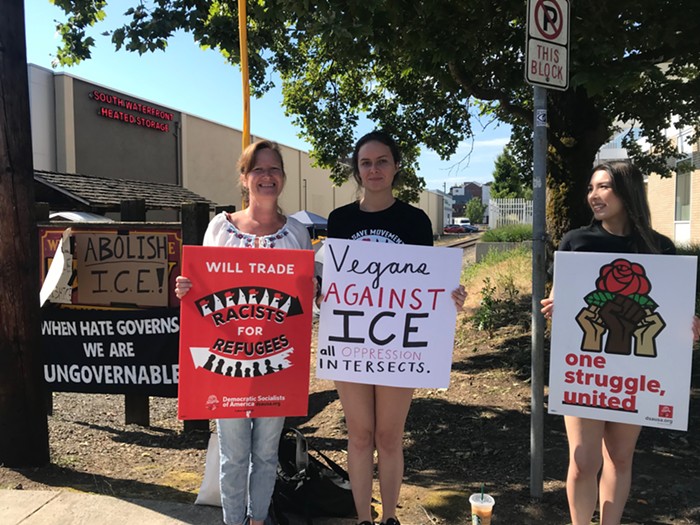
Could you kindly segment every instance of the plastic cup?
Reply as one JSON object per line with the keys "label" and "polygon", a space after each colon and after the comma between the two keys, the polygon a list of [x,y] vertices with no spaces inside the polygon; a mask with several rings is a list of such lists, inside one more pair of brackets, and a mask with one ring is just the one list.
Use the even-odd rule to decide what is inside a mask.
{"label": "plastic cup", "polygon": [[469,499],[471,506],[472,519],[471,520],[472,525],[491,525],[492,512],[495,501],[493,497],[488,494],[483,494],[479,493],[477,494],[472,494]]}

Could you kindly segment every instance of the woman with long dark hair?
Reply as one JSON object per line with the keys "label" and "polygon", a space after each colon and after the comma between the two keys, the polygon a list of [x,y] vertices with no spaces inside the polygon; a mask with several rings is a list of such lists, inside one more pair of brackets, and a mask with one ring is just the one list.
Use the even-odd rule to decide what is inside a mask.
{"label": "woman with long dark hair", "polygon": [[[589,525],[599,498],[600,500],[600,525],[619,525],[630,490],[631,482],[633,457],[641,426],[616,422],[596,420],[572,416],[564,416],[569,448],[569,462],[566,486],[572,525]],[[642,173],[628,160],[599,164],[593,169],[588,186],[587,201],[594,215],[590,225],[568,232],[561,241],[559,251],[620,253],[675,254],[675,246],[671,240],[652,229],[649,209]],[[548,319],[552,315],[554,304],[551,296],[542,300],[542,312]],[[700,322],[696,316],[692,323],[693,336],[696,341],[700,332]]]}

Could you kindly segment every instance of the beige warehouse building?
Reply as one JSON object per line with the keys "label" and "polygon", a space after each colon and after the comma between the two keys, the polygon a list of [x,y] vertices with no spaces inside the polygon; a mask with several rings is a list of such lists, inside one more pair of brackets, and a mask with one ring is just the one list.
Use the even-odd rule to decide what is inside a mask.
{"label": "beige warehouse building", "polygon": [[[28,68],[34,168],[40,170],[169,183],[184,187],[220,205],[233,205],[240,207],[241,197],[235,165],[241,151],[242,131],[93,83],[65,73],[59,73],[31,64]],[[335,208],[356,199],[356,187],[352,181],[340,187],[333,186],[328,171],[314,166],[307,152],[281,144],[287,176],[287,186],[279,202],[287,214],[304,209],[325,217]],[[423,191],[417,205],[427,213],[433,224],[434,234],[441,233],[443,225],[443,197],[435,192]],[[148,220],[177,220],[171,212],[159,212],[157,216],[148,216]],[[276,137],[263,137],[272,140]]]}

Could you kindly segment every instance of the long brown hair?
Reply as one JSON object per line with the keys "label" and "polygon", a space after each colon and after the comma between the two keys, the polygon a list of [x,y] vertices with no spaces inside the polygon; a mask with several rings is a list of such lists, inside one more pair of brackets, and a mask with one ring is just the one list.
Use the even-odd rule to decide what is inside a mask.
{"label": "long brown hair", "polygon": [[627,215],[632,236],[639,252],[660,253],[660,247],[651,224],[651,215],[646,193],[643,176],[640,170],[629,161],[614,161],[600,164],[593,168],[591,176],[598,171],[604,171],[610,175],[614,193],[622,201]]}

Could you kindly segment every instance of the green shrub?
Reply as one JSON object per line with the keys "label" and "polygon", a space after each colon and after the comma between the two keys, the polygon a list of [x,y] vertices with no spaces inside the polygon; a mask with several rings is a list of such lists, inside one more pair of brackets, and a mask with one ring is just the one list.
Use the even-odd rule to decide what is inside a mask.
{"label": "green shrub", "polygon": [[532,225],[522,224],[518,224],[516,225],[509,225],[486,231],[481,237],[481,241],[486,242],[518,242],[532,240],[533,232]]}
{"label": "green shrub", "polygon": [[[493,337],[494,330],[503,326],[514,320],[517,316],[519,292],[511,275],[507,275],[502,277],[498,287],[492,284],[491,279],[487,276],[483,282],[483,286],[480,292],[481,296],[481,300],[479,306],[470,320],[476,329],[486,331],[488,334],[489,338]],[[498,298],[497,289],[503,288],[502,296]]]}

